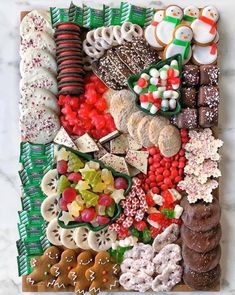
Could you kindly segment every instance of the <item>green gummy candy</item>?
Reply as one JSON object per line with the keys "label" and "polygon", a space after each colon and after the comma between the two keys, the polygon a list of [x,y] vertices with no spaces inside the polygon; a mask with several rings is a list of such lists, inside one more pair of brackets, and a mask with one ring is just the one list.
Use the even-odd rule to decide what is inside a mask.
{"label": "green gummy candy", "polygon": [[71,184],[68,179],[65,175],[61,175],[58,181],[57,188],[57,193],[58,195],[63,193],[63,191],[67,188],[71,186]]}
{"label": "green gummy candy", "polygon": [[140,235],[139,231],[135,228],[133,227],[129,229],[131,230],[129,231],[133,234],[132,235],[138,238]]}
{"label": "green gummy candy", "polygon": [[82,197],[85,202],[87,207],[95,206],[97,205],[99,196],[96,194],[92,192],[85,190],[83,190],[80,192]]}
{"label": "green gummy candy", "polygon": [[143,237],[142,235],[143,243],[149,243],[151,240],[152,239],[151,236],[150,230],[146,227],[143,231]]}
{"label": "green gummy candy", "polygon": [[173,219],[175,214],[174,215],[174,210],[172,209],[163,208],[161,211],[161,213],[167,217],[167,218],[172,219]]}
{"label": "green gummy candy", "polygon": [[155,85],[151,85],[148,87],[148,91],[151,92],[157,91],[157,86]]}
{"label": "green gummy candy", "polygon": [[104,5],[104,26],[119,25],[121,24],[121,13],[120,8],[112,8],[106,5]]}
{"label": "green gummy candy", "polygon": [[86,181],[88,181],[89,184],[93,187],[94,187],[99,183],[101,182],[101,173],[100,171],[92,170],[88,170],[83,172],[82,171],[82,175]]}
{"label": "green gummy candy", "polygon": [[73,153],[70,153],[69,155],[68,168],[68,172],[79,172],[80,169],[84,167],[84,164],[78,156]]}
{"label": "green gummy candy", "polygon": [[115,212],[115,203],[114,201],[111,205],[106,208],[105,212],[109,217],[113,217]]}

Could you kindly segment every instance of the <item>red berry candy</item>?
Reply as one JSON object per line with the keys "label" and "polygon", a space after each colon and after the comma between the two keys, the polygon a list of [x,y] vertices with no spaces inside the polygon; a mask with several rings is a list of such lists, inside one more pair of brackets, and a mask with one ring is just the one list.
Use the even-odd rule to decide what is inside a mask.
{"label": "red berry candy", "polygon": [[100,194],[98,201],[98,204],[104,206],[110,206],[112,204],[113,200],[110,195],[106,194]]}
{"label": "red berry candy", "polygon": [[68,166],[67,161],[63,160],[61,160],[57,162],[57,170],[59,174],[66,174],[67,172]]}
{"label": "red berry candy", "polygon": [[139,231],[143,231],[147,226],[146,222],[142,220],[143,221],[136,222],[134,223],[134,227]]}
{"label": "red berry candy", "polygon": [[122,189],[126,190],[128,187],[128,183],[126,179],[122,177],[118,177],[115,179],[114,186],[116,189]]}
{"label": "red berry candy", "polygon": [[105,216],[102,216],[98,215],[97,218],[97,223],[100,225],[108,224],[110,222],[110,218]]}
{"label": "red berry candy", "polygon": [[70,187],[68,188],[67,188],[63,191],[62,196],[63,199],[68,203],[70,203],[75,200],[76,196],[77,196],[77,192],[74,188]]}
{"label": "red berry candy", "polygon": [[82,179],[82,175],[81,174],[77,172],[72,172],[74,173],[70,173],[68,177],[68,180],[73,182],[77,182],[81,180]]}
{"label": "red berry candy", "polygon": [[152,238],[155,238],[156,236],[162,232],[162,231],[161,227],[157,228],[153,226],[150,226],[150,234]]}
{"label": "red berry candy", "polygon": [[119,239],[123,239],[127,237],[129,232],[128,228],[123,228],[125,227],[121,226],[119,232],[118,230],[118,235]]}
{"label": "red berry candy", "polygon": [[147,83],[147,81],[143,78],[139,78],[138,82],[137,80],[137,85],[142,88],[146,87]]}
{"label": "red berry candy", "polygon": [[67,204],[68,204],[62,197],[60,200],[60,207],[62,211],[68,211]]}
{"label": "red berry candy", "polygon": [[96,216],[96,212],[94,208],[92,207],[88,208],[86,208],[82,210],[81,215],[82,221],[85,222],[90,222],[94,220]]}

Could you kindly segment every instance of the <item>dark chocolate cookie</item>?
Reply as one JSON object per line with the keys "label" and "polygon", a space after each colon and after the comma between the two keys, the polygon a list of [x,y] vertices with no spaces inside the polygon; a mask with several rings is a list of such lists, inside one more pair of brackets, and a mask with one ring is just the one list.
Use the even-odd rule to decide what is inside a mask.
{"label": "dark chocolate cookie", "polygon": [[186,226],[190,229],[197,232],[204,231],[202,232],[207,231],[219,224],[221,213],[221,209],[218,200],[214,197],[212,203],[207,203],[201,200],[196,203],[192,204],[189,203],[186,197],[184,197],[181,202],[181,206],[185,209],[182,215],[182,219],[185,225]]}
{"label": "dark chocolate cookie", "polygon": [[185,265],[191,269],[197,272],[206,272],[211,270],[215,268],[219,263],[221,256],[221,248],[219,244],[217,247],[210,251],[205,253],[199,253],[194,251],[189,248],[184,244],[183,243],[182,250],[182,255]]}
{"label": "dark chocolate cookie", "polygon": [[183,278],[184,282],[190,287],[197,290],[207,290],[216,287],[216,286],[219,282],[220,277],[221,273],[220,265],[217,265],[215,268],[207,272],[201,272],[203,273],[193,271],[193,270],[186,266],[184,269],[184,273]]}
{"label": "dark chocolate cookie", "polygon": [[191,230],[184,225],[181,226],[181,237],[184,243],[191,249],[199,253],[202,253],[210,251],[217,247],[220,241],[222,233],[221,230],[221,226],[219,223],[217,226],[208,231],[202,232],[196,232]]}

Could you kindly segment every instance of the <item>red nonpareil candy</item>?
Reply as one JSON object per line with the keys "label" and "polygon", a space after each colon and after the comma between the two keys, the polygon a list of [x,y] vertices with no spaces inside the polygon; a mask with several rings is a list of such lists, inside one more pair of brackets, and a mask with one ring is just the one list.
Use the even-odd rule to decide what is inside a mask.
{"label": "red nonpareil candy", "polygon": [[71,187],[68,188],[67,188],[63,191],[62,195],[62,199],[63,198],[65,202],[70,203],[75,200],[75,199],[77,195],[77,193],[75,189]]}

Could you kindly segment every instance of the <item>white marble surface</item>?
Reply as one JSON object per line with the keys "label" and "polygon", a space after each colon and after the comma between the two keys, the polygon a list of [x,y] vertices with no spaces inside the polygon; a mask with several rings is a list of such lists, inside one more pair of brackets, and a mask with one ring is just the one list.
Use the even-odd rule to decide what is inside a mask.
{"label": "white marble surface", "polygon": [[[1,145],[0,160],[0,184],[1,192],[0,215],[0,295],[12,295],[21,294],[21,289],[20,280],[17,276],[16,253],[15,242],[18,238],[16,225],[18,220],[17,212],[20,208],[20,193],[18,176],[17,172],[18,168],[19,139],[18,122],[18,110],[17,103],[19,95],[18,87],[19,79],[18,67],[19,63],[18,49],[19,43],[19,31],[20,11],[36,8],[47,8],[50,6],[69,6],[70,0],[0,0],[0,112],[0,141]],[[188,4],[195,4],[199,6],[203,6],[213,3],[219,10],[221,15],[220,28],[221,33],[220,48],[222,73],[220,87],[222,95],[222,100],[220,108],[220,137],[226,142],[222,151],[223,157],[221,165],[223,176],[221,180],[220,198],[223,211],[222,221],[223,233],[222,243],[223,252],[221,264],[223,269],[222,282],[222,292],[225,294],[235,294],[235,224],[234,220],[235,208],[235,190],[233,182],[235,178],[235,98],[234,94],[235,84],[235,37],[234,33],[235,21],[235,0],[168,0],[164,1],[164,5],[175,3],[184,6]],[[162,1],[137,0],[132,3],[145,5],[149,4],[155,7],[163,7]],[[103,1],[95,0],[87,3],[97,4]],[[104,1],[105,3],[109,4],[113,1]],[[116,6],[119,1],[115,0]]]}

